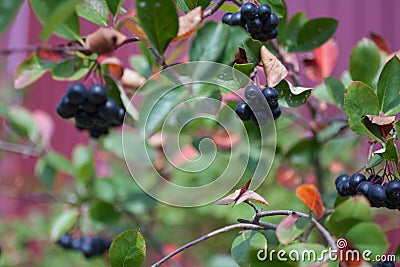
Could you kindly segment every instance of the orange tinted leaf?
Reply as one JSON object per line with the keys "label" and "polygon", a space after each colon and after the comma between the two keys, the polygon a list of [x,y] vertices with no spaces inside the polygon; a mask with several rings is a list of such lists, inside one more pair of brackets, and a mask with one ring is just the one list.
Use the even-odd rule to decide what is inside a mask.
{"label": "orange tinted leaf", "polygon": [[375,33],[371,32],[369,35],[369,38],[376,44],[379,49],[383,51],[387,54],[391,54],[391,49],[390,49],[388,44],[387,43],[383,38],[383,37]]}
{"label": "orange tinted leaf", "polygon": [[126,21],[124,25],[129,31],[135,35],[143,42],[149,47],[150,45],[148,38],[144,31],[136,22],[132,21]]}
{"label": "orange tinted leaf", "polygon": [[203,12],[201,7],[197,7],[186,14],[180,17],[179,18],[179,28],[177,36],[172,41],[172,42],[181,40],[192,35],[194,32],[200,25],[202,21],[203,17]]}
{"label": "orange tinted leaf", "polygon": [[98,61],[102,65],[106,66],[109,72],[110,76],[114,78],[115,79],[119,79],[122,77],[124,70],[122,63],[118,58],[114,57],[99,57]]}
{"label": "orange tinted leaf", "polygon": [[264,46],[262,46],[261,49],[261,59],[266,77],[268,87],[274,87],[285,78],[288,74],[288,72],[284,65]]}
{"label": "orange tinted leaf", "polygon": [[321,218],[324,214],[324,207],[323,205],[321,196],[318,190],[314,185],[310,184],[305,184],[297,188],[296,193],[296,194],[302,202],[306,204],[310,209],[312,211],[316,214],[318,218]]}
{"label": "orange tinted leaf", "polygon": [[337,61],[339,52],[337,42],[333,39],[331,39],[318,48],[314,50],[314,57],[305,59],[303,61],[306,67],[306,74],[308,78],[314,81],[321,82],[325,78],[330,76]]}
{"label": "orange tinted leaf", "polygon": [[49,62],[56,63],[60,62],[67,58],[67,56],[64,51],[56,51],[44,48],[40,48],[36,53],[38,57],[39,58]]}

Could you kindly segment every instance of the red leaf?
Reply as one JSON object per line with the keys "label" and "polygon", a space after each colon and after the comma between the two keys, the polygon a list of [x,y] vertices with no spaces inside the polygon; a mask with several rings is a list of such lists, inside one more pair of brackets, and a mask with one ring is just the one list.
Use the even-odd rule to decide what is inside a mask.
{"label": "red leaf", "polygon": [[301,178],[294,170],[294,169],[282,166],[280,166],[277,171],[276,177],[278,183],[286,188],[291,189],[293,189],[297,187],[301,182]]}
{"label": "red leaf", "polygon": [[296,193],[296,194],[302,202],[306,204],[310,209],[312,211],[316,214],[318,218],[322,218],[324,214],[324,208],[321,196],[318,190],[314,185],[310,184],[305,184],[297,188]]}
{"label": "red leaf", "polygon": [[314,58],[304,59],[303,61],[305,65],[306,69],[306,74],[308,78],[314,81],[321,82],[325,78],[330,76],[337,61],[339,52],[337,42],[333,39],[331,39],[318,48],[314,50]]}
{"label": "red leaf", "polygon": [[69,57],[67,55],[64,51],[56,51],[49,49],[44,48],[40,48],[36,53],[38,57],[39,58],[49,62],[56,63],[60,62]]}
{"label": "red leaf", "polygon": [[369,38],[376,44],[379,49],[383,51],[387,54],[391,54],[391,50],[388,45],[386,41],[383,38],[383,37],[375,33],[371,32],[369,35]]}

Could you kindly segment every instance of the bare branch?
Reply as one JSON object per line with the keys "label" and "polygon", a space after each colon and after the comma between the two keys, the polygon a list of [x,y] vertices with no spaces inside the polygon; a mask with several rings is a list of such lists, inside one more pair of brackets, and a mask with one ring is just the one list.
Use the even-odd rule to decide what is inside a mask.
{"label": "bare branch", "polygon": [[11,143],[10,143],[0,140],[0,150],[11,152],[27,156],[39,157],[42,153],[41,151],[31,146],[22,145]]}

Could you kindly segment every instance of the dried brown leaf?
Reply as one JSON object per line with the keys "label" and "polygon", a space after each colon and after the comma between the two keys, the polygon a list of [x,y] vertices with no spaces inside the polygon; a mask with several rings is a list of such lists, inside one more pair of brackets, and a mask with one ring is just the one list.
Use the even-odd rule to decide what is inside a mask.
{"label": "dried brown leaf", "polygon": [[133,89],[137,89],[145,83],[146,79],[138,73],[136,71],[126,68],[125,68],[122,75],[121,80],[121,82],[124,87],[128,87]]}
{"label": "dried brown leaf", "polygon": [[261,49],[261,59],[266,77],[268,87],[274,87],[288,75],[288,72],[284,65],[264,46],[262,46]]}
{"label": "dried brown leaf", "polygon": [[228,205],[232,203],[240,196],[241,190],[242,189],[237,189],[239,190],[235,190],[235,192],[231,194],[226,197],[214,202],[214,204],[219,205]]}
{"label": "dried brown leaf", "polygon": [[111,28],[100,28],[87,36],[85,42],[85,47],[92,51],[92,52],[96,53],[100,55],[105,54],[111,52],[126,41],[127,37],[123,34]]}
{"label": "dried brown leaf", "polygon": [[374,125],[376,125],[379,129],[383,137],[387,137],[390,132],[394,127],[394,123],[396,120],[396,116],[383,116],[369,115],[364,116]]}
{"label": "dried brown leaf", "polygon": [[243,202],[251,200],[254,200],[267,206],[269,206],[269,204],[262,196],[255,192],[250,190],[248,190],[243,193],[243,194],[239,196],[235,202],[235,206]]}
{"label": "dried brown leaf", "polygon": [[179,18],[179,28],[177,36],[171,41],[174,42],[186,38],[192,35],[199,26],[200,26],[203,19],[203,12],[201,7],[197,7],[186,14],[180,17]]}

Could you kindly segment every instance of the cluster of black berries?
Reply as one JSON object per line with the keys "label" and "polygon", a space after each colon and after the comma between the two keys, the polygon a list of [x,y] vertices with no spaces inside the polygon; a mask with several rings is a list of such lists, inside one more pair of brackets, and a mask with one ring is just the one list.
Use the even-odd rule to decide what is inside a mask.
{"label": "cluster of black berries", "polygon": [[254,85],[249,85],[245,90],[245,98],[247,99],[247,103],[243,101],[238,103],[235,109],[236,113],[242,121],[247,121],[251,120],[255,125],[264,125],[267,121],[267,117],[266,108],[264,103],[261,98],[265,98],[272,113],[274,120],[276,120],[281,114],[281,110],[278,103],[278,93],[275,88],[267,87],[260,91],[258,87]]}
{"label": "cluster of black berries", "polygon": [[117,127],[123,124],[125,113],[125,109],[111,98],[107,98],[107,91],[105,87],[99,84],[93,84],[87,91],[83,83],[73,83],[69,88],[65,96],[60,101],[57,107],[57,113],[63,118],[68,119],[74,117],[76,127],[80,130],[88,130],[92,138],[99,138],[100,136],[108,134],[109,127]]}
{"label": "cluster of black berries", "polygon": [[107,240],[97,237],[84,236],[79,238],[74,238],[69,234],[64,234],[56,243],[63,248],[68,249],[77,250],[82,252],[86,258],[88,258],[101,255],[111,247],[111,241]]}
{"label": "cluster of black berries", "polygon": [[371,176],[367,179],[363,174],[359,173],[355,173],[349,177],[347,174],[343,174],[337,177],[335,181],[337,191],[339,195],[343,196],[347,196],[352,195],[361,194],[368,198],[370,202],[372,207],[385,207],[391,209],[400,209],[400,180],[392,180],[382,185],[383,181],[382,177],[376,174]]}
{"label": "cluster of black berries", "polygon": [[377,263],[372,266],[374,267],[395,267],[395,263],[391,261],[383,261],[378,263]]}
{"label": "cluster of black berries", "polygon": [[269,5],[263,4],[258,7],[253,3],[245,3],[241,8],[239,12],[233,13],[227,13],[223,16],[222,21],[223,23],[234,26],[239,26],[243,27],[246,31],[250,33],[253,39],[256,39],[264,42],[270,39],[273,39],[277,37],[278,33],[277,27],[279,23],[279,18],[272,11]]}

